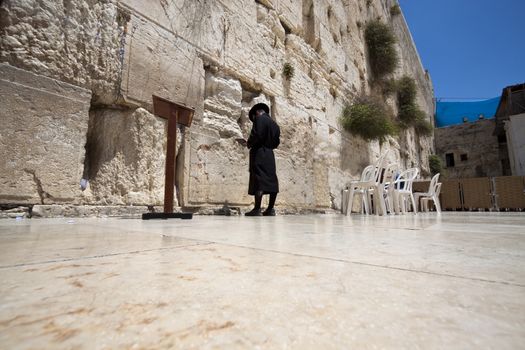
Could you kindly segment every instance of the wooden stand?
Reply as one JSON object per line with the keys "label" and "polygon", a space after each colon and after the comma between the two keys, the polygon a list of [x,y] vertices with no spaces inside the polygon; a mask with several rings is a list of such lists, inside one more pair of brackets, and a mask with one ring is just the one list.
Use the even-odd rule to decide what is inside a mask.
{"label": "wooden stand", "polygon": [[190,127],[194,113],[194,109],[167,100],[153,95],[153,106],[154,114],[160,117],[168,120],[167,145],[165,169],[165,182],[164,205],[164,213],[145,213],[141,216],[143,220],[176,218],[185,219],[192,219],[192,213],[173,213],[174,190],[175,182],[175,168],[177,140],[177,123]]}

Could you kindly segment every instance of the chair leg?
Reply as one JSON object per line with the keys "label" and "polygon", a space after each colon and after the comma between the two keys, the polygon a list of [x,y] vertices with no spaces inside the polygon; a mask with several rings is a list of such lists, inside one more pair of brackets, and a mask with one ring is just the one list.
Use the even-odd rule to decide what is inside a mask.
{"label": "chair leg", "polygon": [[423,211],[428,212],[429,210],[428,203],[428,199],[424,198],[422,198],[421,201],[422,202],[421,207],[421,211]]}
{"label": "chair leg", "polygon": [[440,202],[438,197],[434,195],[433,198],[437,213],[441,213],[441,207]]}
{"label": "chair leg", "polygon": [[346,207],[346,216],[347,216],[352,213],[353,199],[355,191],[355,188],[353,187],[351,187],[350,192],[348,196],[348,199]]}
{"label": "chair leg", "polygon": [[393,205],[395,214],[399,214],[400,212],[400,208],[399,195],[395,190],[392,194],[393,198]]}
{"label": "chair leg", "polygon": [[415,197],[416,204],[417,206],[417,210],[418,210],[422,207],[422,203],[420,207],[421,196],[420,198],[419,194],[416,194]]}
{"label": "chair leg", "polygon": [[361,196],[361,200],[360,203],[361,201],[360,205],[361,203],[360,208],[360,213],[363,214],[365,209],[364,208],[364,198],[365,197]]}
{"label": "chair leg", "polygon": [[410,196],[413,208],[414,213],[417,214],[418,210],[416,206],[416,203],[414,197],[412,193],[409,194]]}
{"label": "chair leg", "polygon": [[403,214],[407,213],[406,212],[404,197],[403,195],[399,194],[399,200],[400,212]]}
{"label": "chair leg", "polygon": [[369,204],[368,197],[365,190],[364,194],[363,192],[363,197],[362,204],[364,208],[364,213],[367,215],[371,214],[370,213],[370,209]]}
{"label": "chair leg", "polygon": [[377,193],[377,200],[381,210],[381,215],[386,215],[386,205],[383,194],[383,191],[379,187],[377,187],[375,193]]}

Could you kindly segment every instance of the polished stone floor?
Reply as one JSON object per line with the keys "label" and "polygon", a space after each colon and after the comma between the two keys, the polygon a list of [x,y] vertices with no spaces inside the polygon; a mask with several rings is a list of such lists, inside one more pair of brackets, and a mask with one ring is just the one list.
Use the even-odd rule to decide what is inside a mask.
{"label": "polished stone floor", "polygon": [[0,349],[216,349],[276,349],[523,349],[525,342],[525,213],[447,213],[439,216],[433,213],[389,217],[324,215],[261,217],[213,217],[197,216],[192,220],[146,221],[131,219],[0,219]]}

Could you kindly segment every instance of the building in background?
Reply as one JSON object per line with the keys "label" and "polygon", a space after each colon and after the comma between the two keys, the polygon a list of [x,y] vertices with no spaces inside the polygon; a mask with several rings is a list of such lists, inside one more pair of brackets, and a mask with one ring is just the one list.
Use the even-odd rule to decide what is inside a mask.
{"label": "building in background", "polygon": [[495,119],[496,128],[494,133],[499,142],[499,151],[504,175],[525,176],[525,83],[504,87],[502,94],[501,99],[496,112]]}
{"label": "building in background", "polygon": [[525,83],[503,88],[501,97],[482,101],[470,102],[446,102],[436,101],[436,117],[435,142],[436,154],[441,157],[449,178],[460,178],[494,176],[525,176]]}
{"label": "building in background", "polygon": [[471,102],[446,102],[436,101],[436,120],[435,138],[436,154],[440,156],[446,168],[446,175],[450,178],[462,178],[492,176],[502,175],[498,139],[494,134],[496,122],[494,117],[500,98]]}

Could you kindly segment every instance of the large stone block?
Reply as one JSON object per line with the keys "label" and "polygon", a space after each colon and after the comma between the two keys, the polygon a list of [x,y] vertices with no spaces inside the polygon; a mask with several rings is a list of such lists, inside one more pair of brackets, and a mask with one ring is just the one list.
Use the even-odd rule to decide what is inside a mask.
{"label": "large stone block", "polygon": [[290,0],[279,0],[276,8],[280,19],[283,24],[290,32],[298,34],[303,31],[302,1]]}
{"label": "large stone block", "polygon": [[[284,45],[263,18],[261,23],[257,23],[257,16],[255,13],[253,18],[248,18],[236,14],[231,16],[228,20],[230,24],[226,33],[224,45],[225,49],[223,62],[227,70],[231,72],[246,85],[252,88],[266,91],[273,95],[283,95],[282,72],[283,65],[286,61],[286,54]],[[275,11],[269,11],[267,15],[274,17],[271,21],[275,22]]]}
{"label": "large stone block", "polygon": [[84,150],[88,125],[91,95],[90,91],[0,63],[0,93],[2,100],[0,114],[1,125],[0,132],[0,203],[38,203],[45,204],[76,201],[80,194],[79,184],[83,170]]}
{"label": "large stone block", "polygon": [[127,102],[141,106],[152,106],[152,95],[157,95],[172,101],[196,108],[195,116],[198,120],[202,115],[204,90],[204,74],[203,61],[198,57],[196,48],[171,32],[144,18],[131,14],[130,25],[131,29],[126,40],[124,65],[121,92]]}
{"label": "large stone block", "polygon": [[312,160],[306,159],[296,159],[293,154],[282,152],[276,152],[276,159],[277,175],[279,180],[280,192],[277,201],[277,205],[290,208],[311,208],[315,207],[315,192],[313,191],[314,181],[314,173]]}
{"label": "large stone block", "polygon": [[206,71],[205,93],[204,108],[209,111],[237,120],[241,116],[242,88],[240,83],[237,79],[233,79],[225,76],[216,75]]}
{"label": "large stone block", "polygon": [[72,0],[66,1],[50,0],[7,0],[1,2],[0,9],[2,13],[0,47],[0,61],[9,63],[14,66],[92,90],[94,97],[98,102],[113,103],[117,98],[121,64],[119,55],[126,24],[125,16],[121,16],[117,8],[116,0],[98,1]]}
{"label": "large stone block", "polygon": [[187,185],[189,205],[226,203],[236,205],[248,205],[253,199],[247,195],[249,175],[248,161],[249,163],[249,150],[232,139],[220,139],[212,137],[207,137],[203,134],[195,134],[189,142],[192,146],[190,152],[190,171]]}
{"label": "large stone block", "polygon": [[[87,168],[84,176],[89,180],[89,185],[84,195],[84,201],[91,204],[104,205],[116,204],[123,205],[159,205],[163,203],[166,142],[166,121],[153,115],[144,109],[140,108],[135,110],[98,109],[91,113],[90,128],[87,146]],[[182,137],[178,132],[178,143],[180,146]]]}
{"label": "large stone block", "polygon": [[[164,1],[120,0],[121,5],[136,15],[154,23],[161,29],[171,32],[172,34],[196,47],[199,51],[204,53],[215,59],[220,59],[223,53],[224,32],[228,26],[227,15],[226,11],[230,10],[226,8],[218,1],[188,1],[184,0]],[[229,4],[237,12],[243,9],[241,5],[235,7],[235,4]]]}

